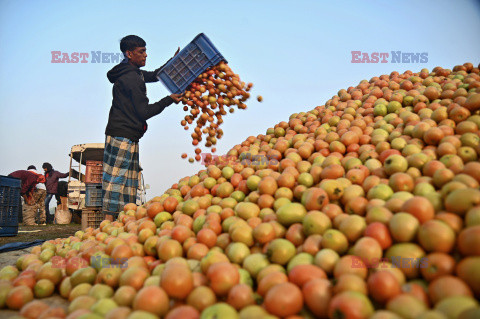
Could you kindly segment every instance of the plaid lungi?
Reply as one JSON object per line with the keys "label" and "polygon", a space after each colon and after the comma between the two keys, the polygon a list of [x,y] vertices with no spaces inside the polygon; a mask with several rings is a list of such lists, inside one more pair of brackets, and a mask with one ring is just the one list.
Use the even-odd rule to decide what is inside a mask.
{"label": "plaid lungi", "polygon": [[137,194],[139,170],[139,144],[123,137],[113,137],[107,135],[105,143],[103,165],[102,193],[103,201],[103,213],[113,215],[123,210],[123,206],[128,203],[135,203]]}

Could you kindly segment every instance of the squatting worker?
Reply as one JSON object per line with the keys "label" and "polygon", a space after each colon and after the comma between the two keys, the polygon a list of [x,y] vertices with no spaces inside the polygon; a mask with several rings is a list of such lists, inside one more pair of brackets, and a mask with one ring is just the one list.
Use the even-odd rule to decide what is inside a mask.
{"label": "squatting worker", "polygon": [[[34,207],[34,211],[37,212],[38,210],[38,219],[36,214],[35,213],[35,217],[40,225],[46,225],[45,199],[47,194],[45,185],[42,183],[38,183],[35,188],[33,192],[33,198],[35,202]],[[29,165],[27,169],[29,171],[38,175],[39,175],[34,165]]]}
{"label": "squatting worker", "polygon": [[139,165],[139,141],[147,129],[147,120],[160,113],[168,106],[173,103],[179,104],[182,94],[172,94],[150,105],[146,93],[145,83],[158,81],[157,74],[161,68],[151,72],[140,70],[146,64],[146,43],[141,37],[130,35],[123,38],[120,43],[120,48],[126,58],[107,73],[107,77],[113,85],[113,99],[105,132],[106,136],[104,152],[102,193],[103,197],[103,213],[106,214],[106,219],[112,220],[122,210],[124,205],[131,202],[135,203],[138,185]]}
{"label": "squatting worker", "polygon": [[35,200],[35,193],[36,185],[40,183],[44,183],[47,181],[43,175],[37,174],[27,170],[19,170],[9,174],[8,176],[16,178],[21,179],[21,188],[20,195],[24,198],[25,204],[25,209],[23,217],[23,225],[36,225],[35,220],[36,211]]}

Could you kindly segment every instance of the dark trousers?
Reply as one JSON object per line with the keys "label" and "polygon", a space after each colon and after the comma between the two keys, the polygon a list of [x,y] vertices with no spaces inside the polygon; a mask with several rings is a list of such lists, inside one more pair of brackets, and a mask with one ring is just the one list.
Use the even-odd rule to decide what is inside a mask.
{"label": "dark trousers", "polygon": [[18,213],[18,222],[19,224],[23,223],[23,211],[22,202],[22,198],[23,197],[19,196],[19,200]]}
{"label": "dark trousers", "polygon": [[47,193],[45,200],[45,204],[46,222],[48,224],[52,224],[54,220],[54,214],[50,214],[49,205],[51,200],[53,196],[55,196],[57,203],[57,205],[61,204],[61,202],[60,197],[58,193],[57,194]]}

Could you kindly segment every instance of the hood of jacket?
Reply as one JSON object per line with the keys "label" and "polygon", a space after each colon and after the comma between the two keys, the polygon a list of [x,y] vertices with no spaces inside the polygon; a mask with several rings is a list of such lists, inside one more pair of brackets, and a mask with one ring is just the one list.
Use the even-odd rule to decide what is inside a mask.
{"label": "hood of jacket", "polygon": [[108,80],[112,83],[114,83],[122,76],[130,72],[140,73],[141,72],[139,68],[132,65],[128,63],[122,62],[111,69],[111,70],[107,72],[107,76]]}

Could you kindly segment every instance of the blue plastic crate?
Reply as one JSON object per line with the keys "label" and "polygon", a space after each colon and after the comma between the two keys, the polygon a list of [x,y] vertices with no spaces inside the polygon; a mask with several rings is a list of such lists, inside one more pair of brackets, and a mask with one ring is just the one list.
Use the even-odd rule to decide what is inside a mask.
{"label": "blue plastic crate", "polygon": [[102,206],[103,201],[102,194],[102,184],[100,183],[96,183],[94,184],[86,184],[85,199],[85,206],[88,207],[98,207]]}
{"label": "blue plastic crate", "polygon": [[0,175],[0,237],[9,236],[16,236],[18,233],[18,219],[21,208],[21,199],[20,195],[21,189],[21,180],[16,178]]}
{"label": "blue plastic crate", "polygon": [[183,49],[166,64],[160,71],[157,76],[160,81],[164,84],[171,93],[181,93],[202,73],[208,68],[217,64],[221,61],[228,62],[215,47],[206,35],[202,33],[200,33]]}

